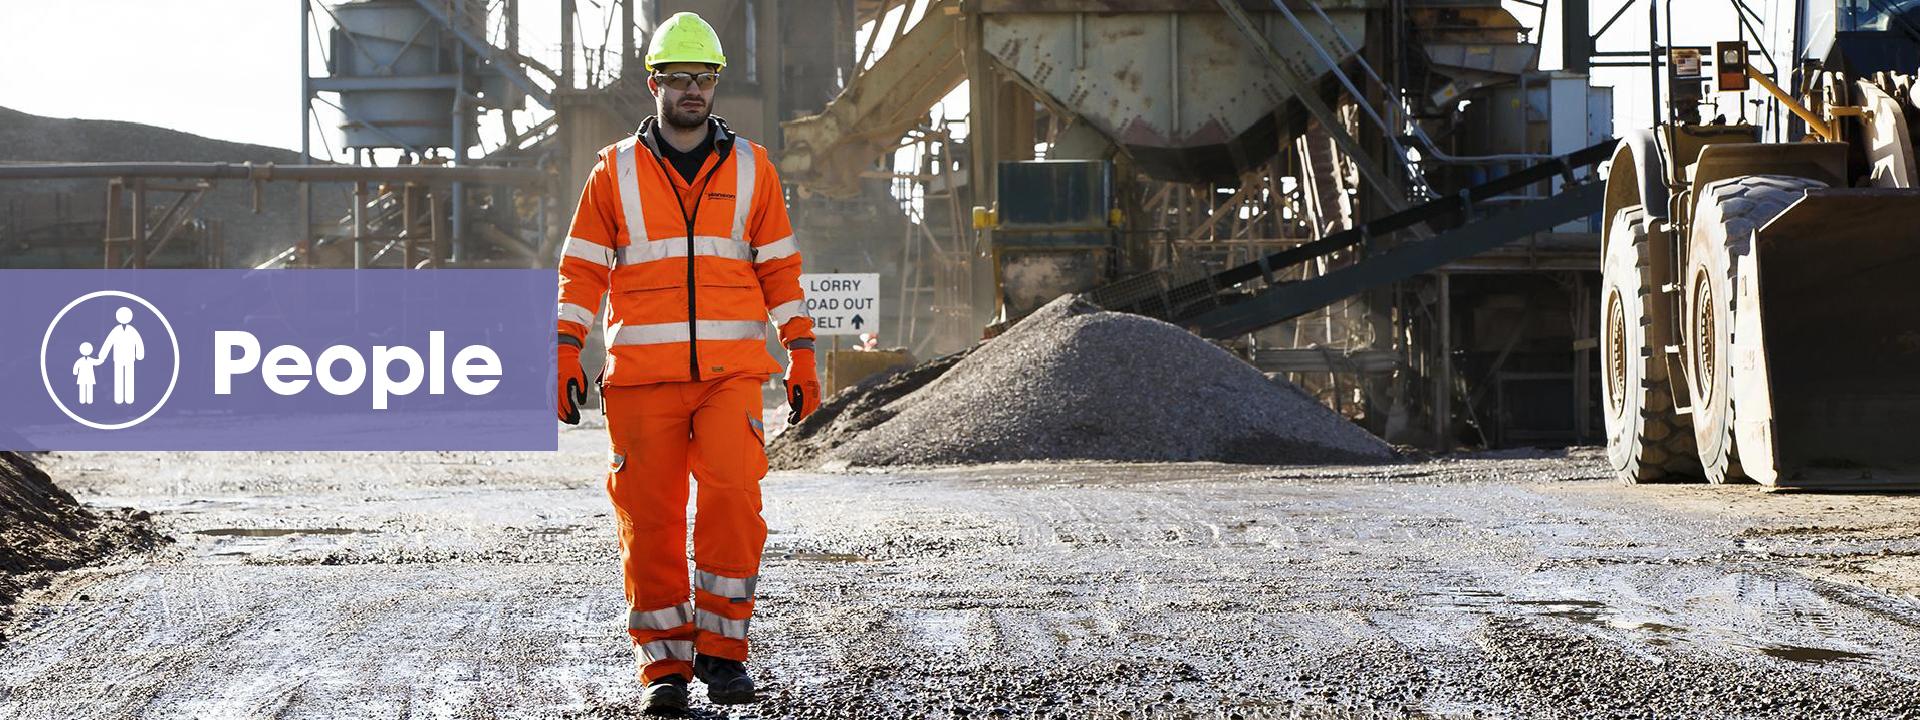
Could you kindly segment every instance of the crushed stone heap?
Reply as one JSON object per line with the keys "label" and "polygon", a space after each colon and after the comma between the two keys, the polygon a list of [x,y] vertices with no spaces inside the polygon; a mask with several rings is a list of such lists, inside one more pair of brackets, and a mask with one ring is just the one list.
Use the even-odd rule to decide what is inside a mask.
{"label": "crushed stone heap", "polygon": [[94,510],[84,506],[57,485],[24,454],[0,451],[0,622],[10,616],[9,606],[21,592],[43,583],[49,572],[69,569],[130,551],[150,548],[165,539],[150,530],[147,513],[122,510]]}
{"label": "crushed stone heap", "polygon": [[1040,460],[1203,461],[1267,464],[1371,463],[1392,460],[1396,453],[1386,444],[1283,381],[1271,381],[1242,360],[1178,327],[1142,316],[1104,311],[1072,296],[1062,296],[1000,335],[966,352],[862,383],[830,397],[818,413],[778,436],[768,450],[775,468],[794,469],[842,463],[852,466],[941,465]]}

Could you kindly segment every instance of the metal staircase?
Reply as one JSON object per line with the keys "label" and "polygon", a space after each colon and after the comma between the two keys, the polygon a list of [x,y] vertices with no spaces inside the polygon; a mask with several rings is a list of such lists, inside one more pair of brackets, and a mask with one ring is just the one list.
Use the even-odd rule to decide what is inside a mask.
{"label": "metal staircase", "polygon": [[1326,131],[1315,124],[1295,140],[1301,166],[1301,180],[1304,184],[1302,195],[1315,239],[1352,227],[1356,200],[1351,190],[1358,185],[1352,159],[1340,154]]}
{"label": "metal staircase", "polygon": [[[1604,187],[1593,174],[1577,179],[1575,170],[1596,166],[1610,157],[1615,142],[1608,140],[1448,196],[1425,202],[1350,229],[1211,274],[1184,278],[1162,270],[1125,278],[1087,292],[1087,299],[1103,308],[1155,317],[1211,338],[1234,337],[1291,319],[1375,287],[1409,278],[1601,210]],[[1476,219],[1476,204],[1495,197],[1508,197],[1530,185],[1556,178],[1567,180],[1556,193],[1516,204]],[[1360,259],[1326,274],[1295,281],[1279,281],[1286,270],[1350,248],[1360,251]],[[1458,225],[1425,239],[1375,249],[1375,240],[1423,223],[1442,226],[1450,220]]]}

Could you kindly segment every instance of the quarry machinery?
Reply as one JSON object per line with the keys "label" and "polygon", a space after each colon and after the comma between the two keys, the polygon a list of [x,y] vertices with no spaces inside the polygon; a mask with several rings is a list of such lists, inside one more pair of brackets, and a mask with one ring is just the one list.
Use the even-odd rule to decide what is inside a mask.
{"label": "quarry machinery", "polygon": [[[1920,0],[1800,0],[1795,26],[1768,31],[1736,0],[1742,39],[1697,49],[1672,44],[1672,0],[1648,0],[1654,127],[1625,135],[1612,154],[1603,205],[1602,390],[1609,459],[1616,476],[1628,483],[1694,479],[1820,489],[1887,489],[1920,485],[1920,216],[1920,189],[1915,189],[1915,135],[1920,113],[1913,77],[1920,68]],[[1714,98],[1735,99],[1730,111],[1702,120]],[[1792,51],[1776,64],[1773,48]],[[1765,98],[1750,105],[1737,92]],[[1747,122],[1750,113],[1776,120]]]}

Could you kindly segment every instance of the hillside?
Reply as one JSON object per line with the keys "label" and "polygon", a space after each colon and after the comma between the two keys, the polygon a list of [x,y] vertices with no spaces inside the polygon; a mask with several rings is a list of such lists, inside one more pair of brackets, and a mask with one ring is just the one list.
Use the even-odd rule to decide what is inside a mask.
{"label": "hillside", "polygon": [[[291,164],[299,162],[297,152],[259,145],[218,140],[189,133],[125,121],[45,117],[0,107],[0,162],[245,162]],[[7,181],[0,181],[0,266],[97,263],[107,183],[103,180]],[[228,266],[251,265],[290,245],[297,236],[297,184],[268,182],[262,195],[262,213],[252,213],[250,192],[244,183],[226,181],[209,192],[197,215],[203,219],[223,221]],[[350,202],[350,185],[315,185],[315,218],[319,219],[344,213]],[[156,192],[149,201],[158,213],[178,195]]]}

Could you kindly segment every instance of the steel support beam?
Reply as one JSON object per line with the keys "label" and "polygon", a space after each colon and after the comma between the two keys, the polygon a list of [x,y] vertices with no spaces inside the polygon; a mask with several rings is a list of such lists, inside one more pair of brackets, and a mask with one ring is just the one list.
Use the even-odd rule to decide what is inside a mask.
{"label": "steel support beam", "polygon": [[1596,42],[1595,36],[1589,32],[1590,14],[1589,0],[1561,0],[1561,27],[1562,59],[1563,71],[1585,73],[1589,71]]}
{"label": "steel support beam", "polygon": [[310,79],[308,83],[310,91],[328,91],[332,92],[370,90],[459,89],[459,77],[454,74],[429,74],[382,77],[319,77]]}
{"label": "steel support beam", "polygon": [[233,179],[257,182],[270,181],[350,182],[356,181],[422,183],[474,182],[486,184],[540,187],[547,180],[535,169],[485,166],[450,167],[432,166],[277,165],[270,163],[135,162],[131,163],[36,163],[0,164],[0,179],[159,178],[195,179]]}
{"label": "steel support beam", "polygon": [[[313,159],[311,152],[312,103],[315,96],[310,69],[310,36],[311,4],[315,0],[300,0],[300,77],[302,98],[300,116],[301,126],[300,159],[302,166],[311,163]],[[300,260],[305,261],[312,233],[312,186],[303,183],[299,189],[298,209],[300,234],[296,246],[299,250]],[[256,197],[255,206],[257,212],[259,203]]]}
{"label": "steel support beam", "polygon": [[1434,396],[1430,410],[1433,423],[1433,449],[1439,453],[1453,450],[1452,419],[1452,384],[1453,376],[1452,353],[1452,308],[1450,275],[1443,271],[1436,273],[1437,299],[1435,310],[1436,317],[1434,342],[1435,348],[1435,373],[1430,379]]}
{"label": "steel support beam", "polygon": [[561,33],[561,65],[558,90],[572,90],[574,86],[575,50],[574,23],[577,12],[576,0],[562,0],[560,17]]}
{"label": "steel support beam", "polygon": [[1218,0],[1218,5],[1247,40],[1255,46],[1283,84],[1291,91],[1305,109],[1319,122],[1342,152],[1354,159],[1369,185],[1389,208],[1398,211],[1406,206],[1405,194],[1399,183],[1385,173],[1379,160],[1366,152],[1346,130],[1333,110],[1320,98],[1316,84],[1308,80],[1311,76],[1307,68],[1295,67],[1277,50],[1236,0]]}

